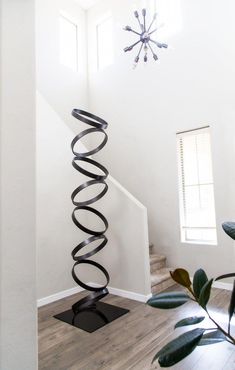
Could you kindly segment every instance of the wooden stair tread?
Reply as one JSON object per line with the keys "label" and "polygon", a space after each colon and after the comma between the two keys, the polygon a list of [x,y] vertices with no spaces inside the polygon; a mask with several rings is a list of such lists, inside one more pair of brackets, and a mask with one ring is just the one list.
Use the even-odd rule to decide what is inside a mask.
{"label": "wooden stair tread", "polygon": [[166,260],[166,257],[162,255],[154,254],[150,254],[150,264],[153,264],[158,262],[162,262]]}
{"label": "wooden stair tread", "polygon": [[153,244],[150,244],[149,247],[150,273],[151,271],[151,288],[152,294],[157,294],[176,284],[173,280],[170,275],[170,270],[174,270],[172,268],[168,267],[166,267],[166,256],[158,254],[153,250],[154,246]]}

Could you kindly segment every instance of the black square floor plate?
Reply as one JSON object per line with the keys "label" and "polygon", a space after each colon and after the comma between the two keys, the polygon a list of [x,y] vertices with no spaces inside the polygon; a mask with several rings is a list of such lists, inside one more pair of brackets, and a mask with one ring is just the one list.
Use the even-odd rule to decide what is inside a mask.
{"label": "black square floor plate", "polygon": [[96,310],[89,310],[83,311],[75,315],[71,309],[54,316],[55,318],[88,332],[91,333],[113,321],[129,312],[129,310],[108,304],[101,302],[96,302]]}

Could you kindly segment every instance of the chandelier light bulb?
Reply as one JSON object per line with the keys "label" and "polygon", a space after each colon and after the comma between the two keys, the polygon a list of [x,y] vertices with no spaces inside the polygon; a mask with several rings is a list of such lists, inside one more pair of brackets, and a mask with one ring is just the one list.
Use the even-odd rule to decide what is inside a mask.
{"label": "chandelier light bulb", "polygon": [[134,14],[136,18],[140,18],[139,17],[138,11],[135,11]]}

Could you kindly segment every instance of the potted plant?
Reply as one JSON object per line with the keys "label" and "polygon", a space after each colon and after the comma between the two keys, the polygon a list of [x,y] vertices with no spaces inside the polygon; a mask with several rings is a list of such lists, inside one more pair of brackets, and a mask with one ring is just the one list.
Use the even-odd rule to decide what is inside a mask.
{"label": "potted plant", "polygon": [[[231,333],[231,320],[235,311],[235,279],[234,282],[228,309],[228,325],[226,330],[209,314],[207,305],[209,301],[213,282],[223,279],[235,277],[235,273],[229,273],[218,277],[214,279],[208,279],[206,273],[202,268],[196,271],[191,282],[188,271],[182,268],[178,268],[170,273],[173,280],[178,284],[184,288],[184,291],[165,292],[160,294],[154,295],[148,300],[147,304],[155,308],[168,309],[179,307],[189,301],[193,301],[203,308],[206,314],[216,327],[212,329],[196,328],[185,332],[167,344],[159,351],[155,355],[152,362],[158,360],[161,367],[170,367],[182,360],[194,351],[197,346],[209,345],[221,342],[226,341],[235,347],[235,338]],[[175,328],[201,323],[205,318],[205,316],[188,317],[176,323]],[[222,225],[225,232],[235,241],[235,222],[227,222]]]}

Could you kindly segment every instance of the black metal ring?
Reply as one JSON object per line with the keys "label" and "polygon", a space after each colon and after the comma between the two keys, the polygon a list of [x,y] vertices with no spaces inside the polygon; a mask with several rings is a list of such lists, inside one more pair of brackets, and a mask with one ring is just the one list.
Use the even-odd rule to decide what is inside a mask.
{"label": "black metal ring", "polygon": [[[72,162],[73,167],[78,171],[84,175],[88,177],[90,177],[96,180],[105,180],[107,177],[109,173],[107,169],[103,166],[94,160],[89,158],[83,157],[84,158],[75,157]],[[105,175],[99,175],[86,170],[80,166],[75,162],[80,161],[86,162],[100,169],[104,174]]]}
{"label": "black metal ring", "polygon": [[[108,124],[105,120],[86,111],[78,109],[73,109],[72,114],[73,116],[81,121],[90,125],[97,128],[102,129],[106,129],[108,125]],[[87,117],[89,118],[86,118]]]}
{"label": "black metal ring", "polygon": [[[78,285],[87,290],[97,292],[104,289],[108,285],[110,278],[108,273],[106,269],[100,264],[92,260],[80,260],[82,261],[77,261],[73,266],[72,271],[72,275],[74,280]],[[106,278],[106,284],[100,287],[94,287],[87,284],[80,280],[77,276],[75,272],[75,267],[80,264],[88,264],[94,266],[102,272]]]}
{"label": "black metal ring", "polygon": [[[75,247],[71,254],[73,258],[75,261],[79,261],[84,260],[94,255],[104,248],[108,241],[106,236],[104,235],[100,235],[98,236],[92,236],[88,238],[79,244]],[[88,245],[97,240],[102,240],[103,238],[103,240],[100,245],[95,248],[89,252],[86,253],[82,255],[76,256],[77,253],[83,248]]]}
{"label": "black metal ring", "polygon": [[[93,155],[97,153],[106,145],[108,138],[106,132],[101,129],[95,128],[91,128],[81,132],[81,133],[74,138],[71,144],[72,151],[76,157],[80,157],[80,158],[89,156]],[[83,137],[94,132],[100,132],[104,134],[104,138],[102,142],[94,149],[87,152],[81,153],[75,151],[74,148],[77,142]]]}
{"label": "black metal ring", "polygon": [[[90,180],[81,185],[74,190],[71,196],[72,201],[75,206],[87,206],[93,203],[94,203],[100,199],[105,195],[108,190],[108,186],[106,182],[102,180]],[[101,184],[105,185],[103,190],[100,193],[94,197],[88,200],[79,202],[75,201],[75,197],[83,190],[93,185],[98,185],[96,184]]]}
{"label": "black metal ring", "polygon": [[98,292],[93,292],[91,293],[87,296],[83,298],[74,304],[72,306],[73,312],[76,313],[80,312],[88,308],[92,307],[91,302],[94,304],[98,301],[103,298],[109,294],[109,292],[107,288],[103,289]]}
{"label": "black metal ring", "polygon": [[[72,214],[72,219],[74,223],[78,228],[86,233],[93,235],[99,235],[103,234],[107,231],[108,227],[108,222],[106,218],[100,212],[95,209],[91,207],[85,206],[77,206],[74,210]],[[75,213],[77,210],[81,210],[82,209],[88,211],[98,216],[103,222],[105,226],[104,230],[100,231],[95,231],[87,228],[80,223],[77,219],[75,215]]]}
{"label": "black metal ring", "polygon": [[75,326],[76,319],[80,319],[77,317],[84,312],[88,312],[92,313],[92,314],[97,316],[101,319],[103,320],[104,324],[108,324],[109,322],[108,318],[105,316],[103,312],[97,309],[95,303],[93,307],[93,305],[86,308],[80,309],[76,312],[74,312],[74,315],[72,319],[72,325]]}

